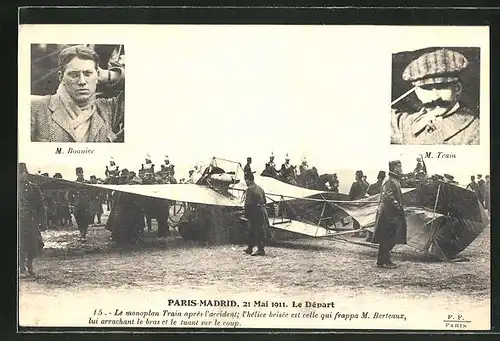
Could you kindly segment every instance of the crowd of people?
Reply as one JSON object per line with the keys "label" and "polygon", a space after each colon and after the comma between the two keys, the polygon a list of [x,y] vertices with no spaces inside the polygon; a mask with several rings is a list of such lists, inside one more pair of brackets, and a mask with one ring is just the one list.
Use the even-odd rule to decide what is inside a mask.
{"label": "crowd of people", "polygon": [[490,212],[490,176],[488,175],[485,176],[485,180],[482,179],[482,175],[478,173],[477,178],[477,183],[476,178],[473,174],[471,177],[471,181],[466,188],[474,192],[479,201],[488,212]]}

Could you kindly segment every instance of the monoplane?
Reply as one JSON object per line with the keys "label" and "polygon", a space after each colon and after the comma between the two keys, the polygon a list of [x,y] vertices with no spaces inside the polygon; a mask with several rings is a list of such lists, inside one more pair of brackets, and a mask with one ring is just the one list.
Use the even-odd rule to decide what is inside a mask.
{"label": "monoplane", "polygon": [[[170,202],[169,217],[170,226],[176,229],[183,238],[208,240],[214,243],[241,242],[246,223],[242,217],[246,185],[244,181],[243,169],[240,163],[215,157],[207,162],[197,164],[192,175],[192,183],[183,184],[119,185],[82,183],[58,178],[30,175],[31,181],[36,182],[41,189],[95,187],[142,197],[154,198]],[[476,238],[489,224],[489,217],[473,193],[455,184],[437,180],[423,184],[416,188],[403,189],[406,215],[408,226],[408,241],[407,245],[442,260],[451,260],[472,243]],[[268,202],[269,228],[310,237],[335,239],[364,230],[373,231],[377,216],[377,211],[380,195],[349,201],[347,195],[334,192],[313,190],[284,183],[271,177],[255,176],[255,182],[264,189]],[[352,224],[345,226],[339,222],[349,216],[359,223],[360,229],[355,230]]]}

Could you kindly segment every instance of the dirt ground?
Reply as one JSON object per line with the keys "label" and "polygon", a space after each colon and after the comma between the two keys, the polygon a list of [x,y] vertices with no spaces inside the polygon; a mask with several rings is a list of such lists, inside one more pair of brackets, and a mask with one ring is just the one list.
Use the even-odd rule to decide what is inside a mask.
{"label": "dirt ground", "polygon": [[[112,292],[116,295],[126,293],[139,297],[141,293],[185,291],[216,290],[220,292],[242,293],[263,291],[283,296],[303,295],[307,293],[341,293],[348,298],[364,295],[408,299],[425,299],[430,304],[438,299],[450,303],[489,304],[490,288],[490,230],[486,229],[469,247],[460,254],[467,261],[446,263],[434,262],[405,246],[397,246],[393,253],[393,259],[398,265],[398,269],[380,269],[375,266],[377,249],[338,240],[302,239],[283,241],[266,249],[267,254],[263,257],[252,257],[243,253],[243,245],[225,245],[209,246],[202,243],[186,241],[174,235],[162,241],[155,240],[153,233],[146,232],[145,243],[124,248],[117,248],[112,245],[109,231],[102,226],[89,228],[87,244],[79,244],[77,230],[73,228],[43,232],[45,247],[43,254],[35,260],[36,277],[20,279],[20,306],[33,308],[36,301],[43,302],[42,297],[73,297],[70,295],[104,294]],[[364,239],[352,237],[355,242]]]}

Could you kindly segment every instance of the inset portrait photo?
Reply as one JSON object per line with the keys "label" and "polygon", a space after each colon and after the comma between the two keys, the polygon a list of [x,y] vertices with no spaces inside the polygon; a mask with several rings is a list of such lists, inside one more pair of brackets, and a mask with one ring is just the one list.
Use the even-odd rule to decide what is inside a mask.
{"label": "inset portrait photo", "polygon": [[424,49],[395,53],[392,57],[392,82],[391,125],[391,144],[410,145],[480,145],[480,123],[479,106],[480,84],[480,49],[475,47],[430,47]]}
{"label": "inset portrait photo", "polygon": [[31,44],[31,142],[103,143],[110,142],[124,142],[125,116],[125,50],[123,45],[61,44],[41,44]]}

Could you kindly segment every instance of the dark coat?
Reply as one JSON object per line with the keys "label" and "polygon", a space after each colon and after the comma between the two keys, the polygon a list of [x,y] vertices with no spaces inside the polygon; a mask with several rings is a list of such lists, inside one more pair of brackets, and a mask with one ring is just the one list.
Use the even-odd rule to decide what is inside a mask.
{"label": "dark coat", "polygon": [[382,181],[377,181],[376,183],[370,184],[367,190],[367,194],[371,196],[378,194],[381,192],[382,185]]}
{"label": "dark coat", "polygon": [[20,248],[25,251],[29,252],[35,256],[40,253],[44,246],[43,240],[38,226],[45,226],[46,228],[47,222],[46,212],[42,194],[38,185],[28,181],[22,181],[20,185],[19,210],[19,214]]}
{"label": "dark coat", "polygon": [[[59,96],[57,95],[39,96],[31,96],[31,142],[76,142],[76,138],[73,129],[71,128],[69,116]],[[88,142],[112,142],[116,140],[119,129],[123,124],[123,116],[121,112],[121,105],[118,98],[112,98],[108,99],[100,98],[95,101],[97,114],[92,115],[89,129]]]}
{"label": "dark coat", "polygon": [[[91,196],[88,189],[81,188],[83,189],[74,190],[72,194],[73,194],[74,215],[76,220],[78,224],[85,224],[89,225],[93,223],[93,213],[91,200]],[[76,181],[79,182],[90,183],[86,180],[81,181],[77,179]]]}
{"label": "dark coat", "polygon": [[266,199],[264,190],[259,186],[253,182],[247,189],[245,193],[245,200],[244,211],[245,217],[249,220],[251,224],[265,225],[268,224],[268,220],[267,211],[265,207],[266,203]]}
{"label": "dark coat", "polygon": [[360,181],[355,181],[351,186],[350,193],[349,191],[349,196],[350,200],[357,200],[363,198],[366,192],[365,187],[365,185]]}
{"label": "dark coat", "polygon": [[404,211],[402,194],[400,182],[396,174],[389,172],[389,178],[382,186],[382,190],[377,215],[372,242],[379,244],[383,243],[388,244],[407,244],[407,224]]}
{"label": "dark coat", "polygon": [[89,189],[90,198],[92,213],[95,214],[100,215],[104,212],[103,211],[102,205],[104,204],[105,193],[100,189],[91,189],[90,191]]}

